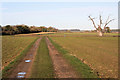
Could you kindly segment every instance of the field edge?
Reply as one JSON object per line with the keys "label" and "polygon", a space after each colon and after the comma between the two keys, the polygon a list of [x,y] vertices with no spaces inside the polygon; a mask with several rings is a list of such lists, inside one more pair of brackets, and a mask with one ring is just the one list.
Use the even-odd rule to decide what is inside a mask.
{"label": "field edge", "polygon": [[6,66],[5,67],[2,71],[2,77],[5,78],[12,72],[12,69],[14,69],[24,57],[32,46],[37,40],[39,37],[38,37],[32,42],[22,51],[21,52],[15,59]]}
{"label": "field edge", "polygon": [[78,73],[78,74],[84,78],[99,78],[95,72],[86,64],[85,64],[80,60],[74,56],[70,55],[68,51],[65,49],[61,47],[63,46],[61,46],[55,42],[49,37],[48,37],[51,42],[55,47],[58,51],[58,52],[62,54],[65,59],[74,67],[72,68],[76,68],[75,69]]}

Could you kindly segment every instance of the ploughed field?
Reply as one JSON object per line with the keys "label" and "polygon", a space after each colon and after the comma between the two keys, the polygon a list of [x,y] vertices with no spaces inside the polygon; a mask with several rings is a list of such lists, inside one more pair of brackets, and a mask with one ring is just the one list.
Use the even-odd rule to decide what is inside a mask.
{"label": "ploughed field", "polygon": [[30,46],[30,42],[31,43],[38,37],[22,37],[16,36],[18,37],[12,36],[2,36],[2,68],[4,68],[6,66],[12,61],[16,58],[16,56],[20,55],[21,52],[27,47],[28,47],[29,44]]}
{"label": "ploughed field", "polygon": [[[106,77],[110,77],[112,78],[117,77],[118,73],[118,37],[83,37],[85,36],[79,37],[69,37],[66,36],[62,37],[50,37],[52,40],[61,46],[68,51],[70,55],[74,56],[81,60],[86,64],[90,66],[95,72],[103,78]],[[62,35],[66,34],[70,34],[68,33],[63,33],[65,34],[59,33],[59,35],[62,34]],[[73,35],[77,34],[77,35],[81,33],[73,33]],[[111,35],[113,34],[109,34],[107,35]],[[112,35],[116,35],[118,34],[114,34]]]}

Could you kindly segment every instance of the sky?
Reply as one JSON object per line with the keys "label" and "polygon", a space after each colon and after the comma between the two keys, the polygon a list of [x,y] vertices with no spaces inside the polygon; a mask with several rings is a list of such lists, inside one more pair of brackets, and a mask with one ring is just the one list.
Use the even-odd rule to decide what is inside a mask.
{"label": "sky", "polygon": [[[1,14],[0,12],[1,18],[1,24],[2,26],[7,25],[16,25],[23,24],[31,26],[34,25],[39,27],[40,26],[44,26],[48,27],[51,26],[60,29],[74,29],[87,30],[91,30],[95,29],[92,23],[89,19],[88,16],[95,17],[95,21],[97,26],[99,23],[99,16],[101,13],[103,21],[104,24],[108,16],[110,16],[110,19],[115,19],[114,21],[107,25],[112,29],[117,29],[118,27],[118,2],[1,2],[1,8],[0,6]],[[104,26],[104,25],[105,24],[101,25]]]}

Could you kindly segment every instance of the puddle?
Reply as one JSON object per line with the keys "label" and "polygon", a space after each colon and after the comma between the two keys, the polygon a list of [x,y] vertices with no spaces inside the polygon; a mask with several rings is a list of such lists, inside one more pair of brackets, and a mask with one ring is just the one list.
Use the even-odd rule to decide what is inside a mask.
{"label": "puddle", "polygon": [[17,78],[24,78],[26,73],[27,72],[19,72]]}
{"label": "puddle", "polygon": [[26,72],[20,72],[17,74],[24,74],[25,76]]}
{"label": "puddle", "polygon": [[24,78],[24,76],[17,76],[17,78]]}
{"label": "puddle", "polygon": [[25,60],[25,62],[29,63],[30,62],[32,61],[30,60]]}

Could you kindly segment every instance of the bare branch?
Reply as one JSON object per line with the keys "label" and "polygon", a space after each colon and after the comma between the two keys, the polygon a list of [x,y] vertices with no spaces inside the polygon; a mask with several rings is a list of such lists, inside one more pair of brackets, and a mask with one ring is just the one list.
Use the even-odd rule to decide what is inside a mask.
{"label": "bare branch", "polygon": [[[106,23],[105,23],[104,28],[107,26],[109,23],[116,19],[111,19],[111,20],[109,20],[109,16],[108,16],[108,19],[106,20]],[[109,21],[108,21],[109,20]]]}
{"label": "bare branch", "polygon": [[106,31],[106,27],[110,22],[114,20],[114,19],[109,20],[109,15],[105,23],[104,28],[104,33]]}
{"label": "bare branch", "polygon": [[107,23],[109,19],[109,15],[106,21],[106,23]]}
{"label": "bare branch", "polygon": [[92,16],[88,16],[93,23],[93,24],[96,29],[97,30],[94,20],[92,19],[95,19],[90,17]]}
{"label": "bare branch", "polygon": [[99,16],[100,22],[100,28],[102,23],[101,15]]}

